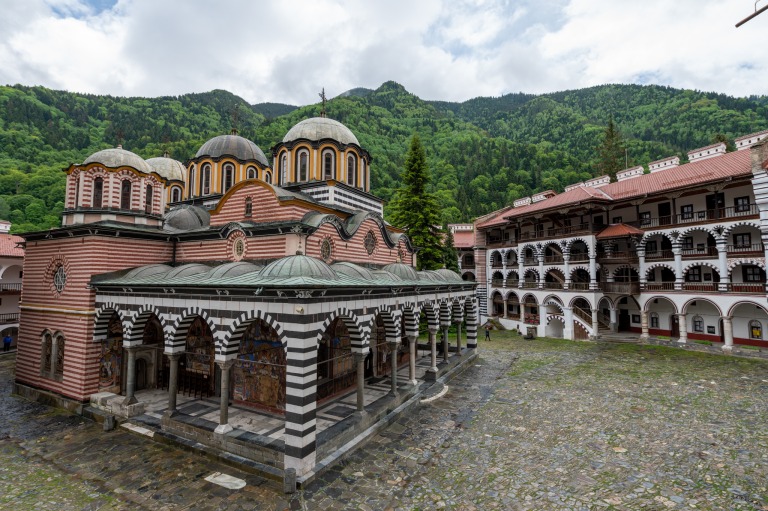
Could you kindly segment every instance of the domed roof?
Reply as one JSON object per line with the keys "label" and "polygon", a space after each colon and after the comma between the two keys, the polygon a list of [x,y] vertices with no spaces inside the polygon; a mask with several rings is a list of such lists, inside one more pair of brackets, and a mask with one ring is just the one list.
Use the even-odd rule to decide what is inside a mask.
{"label": "domed roof", "polygon": [[123,166],[128,166],[145,173],[150,173],[154,170],[148,165],[146,161],[136,154],[126,150],[119,146],[117,148],[105,149],[97,152],[88,157],[82,164],[85,165],[92,163],[99,163],[108,168],[117,168]]}
{"label": "domed roof", "polygon": [[456,273],[448,269],[442,268],[435,271],[447,281],[458,281],[463,282],[462,278]]}
{"label": "domed roof", "polygon": [[164,229],[175,231],[185,231],[203,228],[210,226],[210,214],[205,210],[197,206],[183,205],[173,209],[165,214],[163,225]]}
{"label": "domed roof", "polygon": [[237,262],[233,262],[220,265],[216,267],[208,273],[207,278],[219,278],[236,277],[248,273],[259,271],[263,267],[248,262],[241,261]]}
{"label": "domed roof", "polygon": [[171,267],[164,264],[153,264],[135,268],[126,273],[124,277],[127,278],[132,278],[147,277],[155,275],[164,274],[173,269]]}
{"label": "domed roof", "polygon": [[438,272],[427,270],[417,272],[419,280],[426,281],[444,281],[443,277],[437,273]]}
{"label": "domed roof", "polygon": [[392,273],[404,280],[410,280],[414,281],[419,280],[417,272],[410,266],[402,263],[391,263],[393,264],[386,265],[383,269]]}
{"label": "domed roof", "polygon": [[265,166],[269,165],[266,157],[262,150],[253,142],[245,138],[235,134],[214,137],[203,144],[196,154],[196,158],[207,156],[216,158],[227,155],[233,156],[240,160],[255,160]]}
{"label": "domed roof", "polygon": [[374,276],[370,270],[350,262],[339,262],[332,265],[331,266],[337,273],[351,277],[367,280],[374,280]]}
{"label": "domed roof", "polygon": [[182,277],[208,272],[210,269],[210,267],[206,265],[198,263],[188,263],[174,268],[165,275],[165,278],[168,279],[178,277]]}
{"label": "domed roof", "polygon": [[316,117],[304,120],[293,126],[283,138],[283,142],[285,143],[299,139],[306,139],[312,141],[318,141],[324,139],[332,139],[344,144],[355,144],[359,146],[359,142],[355,136],[346,126],[335,120],[323,117]]}
{"label": "domed roof", "polygon": [[260,277],[307,277],[331,280],[339,280],[338,276],[334,270],[324,262],[315,258],[303,255],[295,255],[282,258],[267,265],[260,273]]}
{"label": "domed roof", "polygon": [[146,160],[146,163],[158,174],[168,180],[174,180],[183,181],[186,169],[180,161],[165,156],[163,157],[157,157]]}

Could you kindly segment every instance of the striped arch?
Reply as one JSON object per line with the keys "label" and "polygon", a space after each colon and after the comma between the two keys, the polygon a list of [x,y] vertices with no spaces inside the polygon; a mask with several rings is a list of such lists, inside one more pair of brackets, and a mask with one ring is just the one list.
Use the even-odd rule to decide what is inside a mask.
{"label": "striped arch", "polygon": [[698,231],[705,232],[709,235],[713,236],[716,240],[718,238],[718,234],[711,229],[707,228],[703,226],[699,225],[700,226],[693,226],[683,230],[680,234],[679,238],[685,237],[691,233]]}
{"label": "striped arch", "polygon": [[551,314],[546,316],[546,324],[548,325],[553,320],[555,320],[559,322],[564,324],[565,323],[563,317],[560,315]]}
{"label": "striped arch", "polygon": [[163,317],[158,309],[155,306],[143,305],[128,326],[124,340],[124,346],[137,346],[142,344],[145,327],[152,315],[156,316],[162,327],[163,332],[164,342],[169,341],[169,333]]}
{"label": "striped arch", "polygon": [[181,313],[181,314],[176,320],[166,341],[165,350],[166,353],[183,353],[186,347],[186,338],[189,328],[197,317],[201,317],[209,327],[215,341],[217,353],[220,350],[220,341],[217,337],[218,332],[216,327],[206,311],[197,307],[190,307]]}
{"label": "striped arch", "polygon": [[752,258],[741,258],[739,259],[729,259],[728,266],[728,276],[730,277],[733,271],[737,266],[744,265],[755,265],[761,267],[765,272],[766,268],[765,261],[760,259]]}
{"label": "striped arch", "polygon": [[731,234],[734,229],[741,227],[751,227],[759,230],[761,229],[759,220],[753,220],[751,221],[742,221],[729,225],[722,230],[722,235],[723,239],[727,239],[727,237]]}
{"label": "striped arch", "polygon": [[577,270],[582,270],[588,273],[589,273],[589,267],[585,265],[577,265],[569,267],[571,279]]}
{"label": "striped arch", "polygon": [[[629,264],[622,264],[613,269],[613,272],[611,272],[611,275],[615,277],[619,271],[620,270],[624,269],[628,269],[633,270],[639,275],[639,268],[633,265]],[[606,267],[606,271],[610,271],[607,269]]]}
{"label": "striped arch", "polygon": [[536,281],[540,280],[540,276],[539,272],[537,268],[531,268],[533,267],[526,269],[525,273],[523,278],[527,277],[530,274],[534,274],[536,278]]}
{"label": "striped arch", "polygon": [[401,319],[404,323],[404,332],[407,337],[418,337],[419,331],[419,320],[420,310],[412,304],[407,304],[403,306]]}
{"label": "striped arch", "polygon": [[678,307],[676,303],[668,296],[660,295],[655,295],[657,296],[652,296],[647,299],[641,309],[646,312],[651,312],[650,310],[651,306],[655,301],[662,300],[666,303],[671,304],[674,312],[674,314],[678,314]]}
{"label": "striped arch", "polygon": [[518,248],[520,257],[525,257],[525,253],[528,248],[531,248],[535,257],[538,257],[539,253],[540,253],[539,248],[533,243],[526,243]]}
{"label": "striped arch", "polygon": [[[519,275],[517,270],[512,270],[507,272],[506,279],[508,280],[512,279],[513,280],[519,280]],[[514,273],[514,277],[513,275]]]}
{"label": "striped arch", "polygon": [[504,255],[501,250],[492,250],[488,252],[488,264],[490,267],[493,263],[494,258],[494,254],[498,254],[499,259],[502,264],[503,264],[504,260]]}
{"label": "striped arch", "polygon": [[556,295],[552,294],[547,296],[542,300],[542,305],[547,305],[550,303],[552,303],[562,308],[563,304],[562,300]]}
{"label": "striped arch", "polygon": [[323,323],[318,331],[317,340],[318,344],[321,341],[323,334],[330,326],[335,319],[341,319],[348,331],[350,336],[351,352],[358,353],[365,355],[370,351],[369,345],[369,341],[365,339],[362,331],[361,322],[354,312],[344,308],[340,308],[333,312]]}
{"label": "striped arch", "polygon": [[508,301],[510,297],[510,296],[514,296],[516,299],[517,297],[519,302],[519,297],[517,293],[513,290],[509,291],[508,291],[506,296],[502,296],[505,301]]}
{"label": "striped arch", "polygon": [[399,343],[400,339],[400,311],[389,306],[384,306],[377,309],[374,313],[371,320],[371,331],[374,331],[373,326],[375,323],[377,315],[381,317],[385,327],[387,342],[392,343]]}
{"label": "striped arch", "polygon": [[541,253],[544,254],[546,250],[547,247],[551,245],[558,249],[558,251],[562,254],[564,253],[566,249],[565,248],[566,244],[563,240],[563,242],[559,241],[548,241],[544,243],[543,243],[541,247]]}
{"label": "striped arch", "polygon": [[663,231],[652,231],[654,232],[649,232],[644,235],[640,241],[638,245],[639,248],[645,248],[647,242],[653,237],[658,235],[659,236],[666,237],[671,243],[675,243],[677,238],[672,236],[668,233]]}
{"label": "striped arch", "polygon": [[586,301],[590,309],[594,308],[592,300],[585,296],[581,295],[577,295],[572,298],[569,304],[569,307],[572,308],[576,307],[576,303],[578,300],[582,300]]}
{"label": "striped arch", "polygon": [[556,266],[552,266],[545,268],[544,275],[545,273],[545,275],[551,271],[556,271],[562,275],[564,276],[564,272],[563,271],[560,267]]}
{"label": "striped arch", "polygon": [[[527,304],[531,304],[532,303],[537,305],[538,307],[539,303],[534,294],[528,293],[526,293],[521,300],[521,305]],[[531,299],[531,301],[528,301],[529,296]]]}
{"label": "striped arch", "polygon": [[94,341],[100,342],[106,340],[108,331],[109,322],[113,313],[117,313],[123,326],[124,338],[129,324],[126,319],[126,315],[118,306],[111,302],[107,302],[97,309],[95,316],[94,337]]}
{"label": "striped arch", "polygon": [[427,321],[427,326],[430,331],[436,332],[439,328],[439,311],[433,302],[426,302],[421,306],[421,311],[425,314]]}
{"label": "striped arch", "polygon": [[467,297],[464,301],[464,306],[466,322],[466,329],[467,349],[475,349],[477,345],[478,315],[477,299],[473,297]]}
{"label": "striped arch", "polygon": [[514,254],[516,259],[520,260],[519,259],[519,255],[516,248],[511,248],[506,250],[505,261],[507,261],[509,259],[510,255]]}
{"label": "striped arch", "polygon": [[454,299],[451,305],[452,323],[459,323],[463,322],[464,313],[463,306],[463,300],[459,299]]}
{"label": "striped arch", "polygon": [[659,262],[657,263],[653,263],[647,266],[645,276],[647,278],[651,271],[657,268],[661,267],[666,268],[672,271],[676,276],[676,271],[674,266],[672,264],[663,262]]}
{"label": "striped arch", "polygon": [[446,300],[440,301],[439,310],[439,320],[441,328],[446,328],[450,327],[451,321],[451,309],[449,304]]}
{"label": "striped arch", "polygon": [[580,237],[576,237],[567,240],[563,243],[569,252],[572,247],[575,243],[580,241],[584,243],[587,247],[590,254],[594,253],[589,239]]}
{"label": "striped arch", "polygon": [[261,320],[275,330],[281,343],[286,347],[285,334],[280,324],[276,322],[272,316],[260,310],[250,310],[241,314],[233,323],[225,334],[223,340],[216,342],[216,361],[224,361],[236,358],[239,352],[242,337],[250,325],[254,320]]}

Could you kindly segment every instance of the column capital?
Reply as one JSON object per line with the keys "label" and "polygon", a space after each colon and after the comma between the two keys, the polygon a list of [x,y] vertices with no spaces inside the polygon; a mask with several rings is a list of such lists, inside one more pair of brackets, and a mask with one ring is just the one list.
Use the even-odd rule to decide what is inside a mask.
{"label": "column capital", "polygon": [[229,359],[231,360],[221,361],[215,361],[215,362],[220,368],[223,371],[229,370],[234,364],[236,360],[234,359]]}

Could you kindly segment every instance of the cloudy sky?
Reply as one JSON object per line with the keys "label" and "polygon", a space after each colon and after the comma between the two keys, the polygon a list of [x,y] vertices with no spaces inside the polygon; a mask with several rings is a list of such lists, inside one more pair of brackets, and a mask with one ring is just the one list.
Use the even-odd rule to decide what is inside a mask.
{"label": "cloudy sky", "polygon": [[315,102],[322,86],[330,97],[354,87],[376,88],[386,80],[395,80],[423,99],[461,100],[520,91],[538,93],[609,83],[661,84],[743,96],[768,94],[768,61],[765,57],[768,11],[737,29],[733,25],[755,10],[752,0],[75,0],[0,0],[0,84],[42,85],[56,89],[123,96],[158,96],[226,89],[253,103],[268,101],[302,105]]}

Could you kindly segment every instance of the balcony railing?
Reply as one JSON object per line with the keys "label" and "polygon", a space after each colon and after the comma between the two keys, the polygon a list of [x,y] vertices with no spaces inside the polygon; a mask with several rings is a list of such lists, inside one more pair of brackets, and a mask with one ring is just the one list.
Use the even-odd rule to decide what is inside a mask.
{"label": "balcony railing", "polygon": [[645,261],[665,260],[669,260],[674,259],[674,254],[672,250],[659,250],[651,252],[645,252]]}
{"label": "balcony railing", "polygon": [[719,292],[718,288],[719,284],[712,282],[683,282],[682,287],[682,291],[693,292]]}
{"label": "balcony railing", "polygon": [[0,283],[0,292],[20,292],[21,290],[21,283]]}
{"label": "balcony railing", "polygon": [[559,282],[544,282],[544,288],[547,289],[563,289],[563,283]]}
{"label": "balcony railing", "polygon": [[534,289],[538,288],[538,282],[524,282],[523,284],[523,288],[528,289]]}
{"label": "balcony railing", "polygon": [[741,245],[727,245],[726,249],[728,254],[755,254],[763,257],[765,251],[764,246],[761,242],[757,244]]}
{"label": "balcony railing", "polygon": [[555,263],[555,264],[564,262],[564,257],[560,254],[558,255],[553,255],[545,256],[544,261],[549,264]]}
{"label": "balcony railing", "polygon": [[599,252],[597,255],[598,260],[608,260],[612,263],[622,263],[635,262],[638,260],[638,256],[636,252],[632,251],[628,251],[624,252],[611,252],[613,253]]}
{"label": "balcony railing", "polygon": [[571,263],[580,262],[584,262],[589,260],[589,254],[587,253],[572,253],[569,260]]}
{"label": "balcony railing", "polygon": [[673,291],[675,288],[675,281],[670,281],[668,282],[646,282],[643,287],[643,290],[648,291]]}
{"label": "balcony railing", "polygon": [[716,247],[711,246],[709,247],[694,248],[684,249],[681,251],[682,257],[686,259],[699,258],[709,258],[718,257],[718,252]]}
{"label": "balcony railing", "polygon": [[524,260],[524,265],[537,265],[538,263],[538,258],[534,257],[525,257]]}
{"label": "balcony railing", "polygon": [[639,294],[640,290],[639,282],[601,282],[599,286],[604,293],[619,294],[624,294],[628,295]]}
{"label": "balcony railing", "polygon": [[503,285],[503,280],[501,279],[492,279],[491,284],[494,287],[502,287]]}
{"label": "balcony railing", "polygon": [[590,283],[588,282],[571,282],[569,288],[569,289],[574,290],[588,290],[589,288]]}
{"label": "balcony railing", "polygon": [[0,314],[0,324],[15,323],[19,322],[19,313],[9,313],[5,314]]}
{"label": "balcony railing", "polygon": [[745,293],[766,294],[766,283],[729,283],[725,285],[727,292],[740,293]]}
{"label": "balcony railing", "polygon": [[519,285],[519,280],[509,280],[509,278],[506,282],[506,287],[508,287],[517,288]]}
{"label": "balcony railing", "polygon": [[756,204],[749,204],[747,205],[726,207],[688,212],[680,214],[665,216],[642,218],[638,221],[624,223],[642,228],[652,228],[661,227],[678,224],[685,224],[712,221],[710,220],[727,219],[754,216],[760,215]]}

